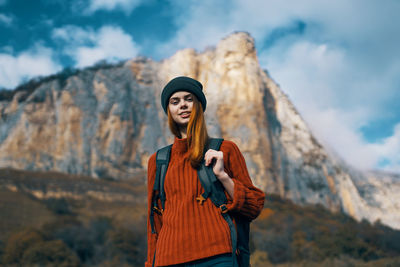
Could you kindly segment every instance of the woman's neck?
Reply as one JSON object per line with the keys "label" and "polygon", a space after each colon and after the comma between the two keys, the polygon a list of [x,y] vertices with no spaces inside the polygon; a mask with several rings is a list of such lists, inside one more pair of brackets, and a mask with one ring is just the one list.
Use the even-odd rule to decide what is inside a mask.
{"label": "woman's neck", "polygon": [[187,127],[183,127],[185,128],[180,128],[180,132],[181,136],[182,139],[187,138]]}

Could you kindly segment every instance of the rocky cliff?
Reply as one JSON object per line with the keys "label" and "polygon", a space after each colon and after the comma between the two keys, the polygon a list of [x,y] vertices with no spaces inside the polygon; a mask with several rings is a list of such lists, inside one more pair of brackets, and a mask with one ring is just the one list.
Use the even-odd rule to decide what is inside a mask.
{"label": "rocky cliff", "polygon": [[301,204],[321,204],[335,211],[343,211],[358,219],[365,218],[372,221],[379,219],[384,223],[400,229],[400,202],[394,198],[396,190],[386,189],[388,183],[396,188],[400,186],[399,179],[393,179],[388,182],[375,174],[363,174],[349,168],[340,159],[328,154],[313,136],[306,124],[288,98],[277,85],[259,65],[253,38],[246,33],[240,32],[231,35],[220,41],[216,47],[200,52],[190,49],[180,51],[170,58],[157,62],[144,58],[136,58],[117,65],[107,65],[88,68],[70,75],[58,75],[34,86],[34,90],[16,90],[11,97],[0,99],[0,166],[20,169],[57,171],[103,178],[128,179],[146,169],[147,158],[160,147],[172,141],[166,122],[166,117],[159,103],[161,90],[168,80],[179,75],[194,77],[203,83],[208,101],[206,117],[210,135],[232,140],[237,143],[244,155],[252,178],[255,184],[268,192],[275,193]]}

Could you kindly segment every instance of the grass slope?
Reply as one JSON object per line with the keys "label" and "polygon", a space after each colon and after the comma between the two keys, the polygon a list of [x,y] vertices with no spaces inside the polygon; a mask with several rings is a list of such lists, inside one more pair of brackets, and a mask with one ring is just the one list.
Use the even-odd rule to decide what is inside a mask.
{"label": "grass slope", "polygon": [[[144,173],[128,181],[106,181],[87,177],[53,173],[19,171],[8,169],[0,169],[0,265],[13,266],[29,266],[35,264],[42,266],[143,266],[146,250],[146,186],[144,182]],[[288,200],[269,195],[266,200],[264,209],[260,215],[252,224],[250,241],[253,254],[251,260],[254,266],[400,266],[400,232],[386,227],[378,222],[373,225],[365,221],[359,222],[341,213],[333,213],[320,206],[300,207]],[[54,197],[38,198],[31,193],[41,191],[45,192],[40,195]],[[52,191],[64,194],[50,194]],[[109,197],[102,197],[106,192]]]}

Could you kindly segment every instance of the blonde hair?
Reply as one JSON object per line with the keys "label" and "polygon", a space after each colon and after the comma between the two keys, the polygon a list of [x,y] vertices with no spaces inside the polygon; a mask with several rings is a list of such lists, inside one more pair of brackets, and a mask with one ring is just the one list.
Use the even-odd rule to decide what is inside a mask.
{"label": "blonde hair", "polygon": [[[205,121],[204,114],[201,104],[193,94],[193,105],[190,117],[187,128],[187,140],[188,146],[190,153],[189,157],[192,168],[198,168],[203,159],[204,148],[208,141],[208,135]],[[178,138],[182,138],[179,128],[179,126],[173,119],[167,106],[168,121],[171,132]]]}

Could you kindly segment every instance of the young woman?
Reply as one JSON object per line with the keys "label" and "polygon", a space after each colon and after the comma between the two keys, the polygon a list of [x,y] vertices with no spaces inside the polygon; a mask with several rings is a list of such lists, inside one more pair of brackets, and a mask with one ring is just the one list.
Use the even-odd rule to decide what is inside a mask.
{"label": "young woman", "polygon": [[[224,187],[228,200],[227,208],[230,214],[239,214],[251,220],[257,217],[264,205],[265,194],[253,185],[248,173],[244,158],[238,148],[232,141],[223,140],[219,151],[212,150],[204,151],[208,136],[203,113],[207,104],[200,82],[191,78],[181,76],[172,80],[164,87],[161,97],[161,104],[168,117],[169,127],[175,138],[171,151],[169,163],[164,185],[166,199],[163,214],[154,214],[154,222],[157,233],[152,233],[150,219],[147,226],[148,248],[146,267],[155,266],[232,266],[232,249],[230,231],[228,224],[221,215],[221,211],[208,199],[202,203],[197,199],[204,191],[198,178],[196,170],[204,158],[206,166],[211,165],[214,173]],[[148,216],[150,216],[153,189],[156,173],[156,153],[150,157],[148,164]]]}

